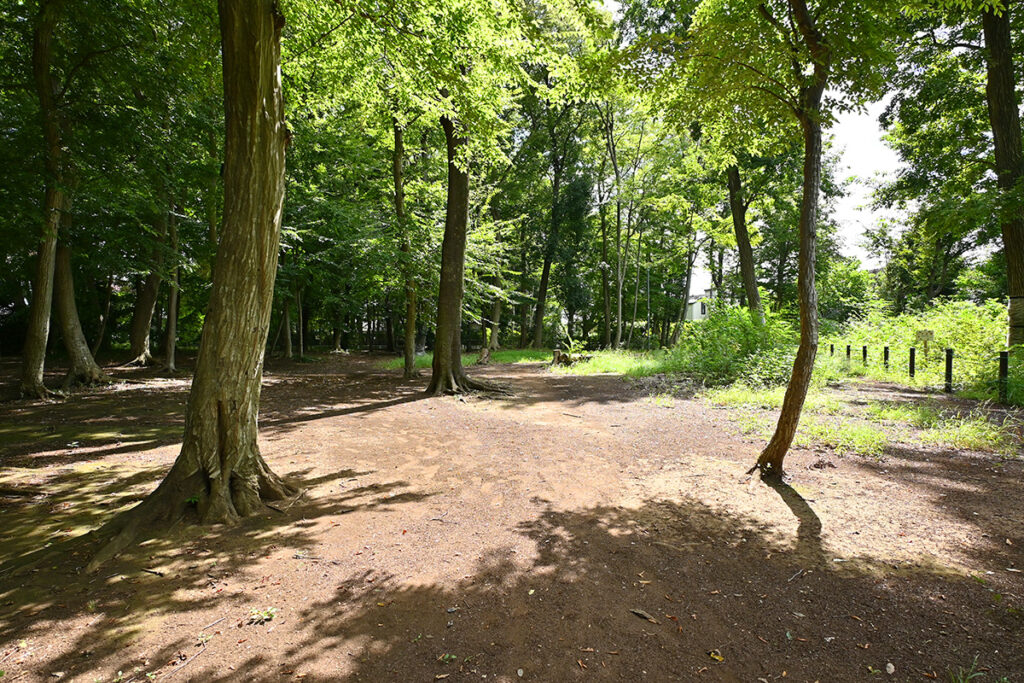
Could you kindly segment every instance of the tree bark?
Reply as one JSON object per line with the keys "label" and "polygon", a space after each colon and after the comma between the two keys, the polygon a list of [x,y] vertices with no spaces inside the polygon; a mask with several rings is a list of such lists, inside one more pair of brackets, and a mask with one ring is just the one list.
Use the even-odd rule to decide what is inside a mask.
{"label": "tree bark", "polygon": [[284,22],[273,0],[220,0],[226,130],[225,149],[224,214],[209,306],[206,315],[187,411],[182,449],[166,478],[142,503],[111,521],[99,533],[102,538],[113,533],[87,567],[93,570],[154,526],[179,519],[196,499],[199,518],[204,523],[230,522],[263,509],[263,502],[285,497],[295,491],[271,471],[261,456],[257,442],[257,418],[264,358],[277,268],[284,185],[286,133],[281,92],[280,35]]}
{"label": "tree bark", "polygon": [[289,359],[293,359],[292,333],[290,315],[290,299],[286,298],[284,302],[283,317],[284,332],[285,358]]}
{"label": "tree bark", "polygon": [[301,361],[305,354],[304,325],[304,316],[302,304],[302,289],[297,287],[295,295],[297,321],[298,347],[298,359]]}
{"label": "tree bark", "polygon": [[803,183],[799,223],[798,294],[800,310],[800,341],[775,432],[751,471],[760,470],[763,477],[783,477],[783,460],[793,441],[811,380],[818,344],[818,305],[815,276],[818,201],[821,187],[821,155],[822,151],[821,100],[827,84],[832,53],[817,28],[804,0],[789,0],[796,25],[810,53],[814,66],[808,82],[801,90],[797,114],[802,130],[804,146]]}
{"label": "tree bark", "polygon": [[745,200],[739,169],[736,165],[731,165],[727,170],[730,207],[737,244],[741,276],[748,307],[756,322],[763,324],[764,320],[763,308],[756,281],[754,264],[746,218],[748,204]]}
{"label": "tree bark", "polygon": [[98,353],[103,344],[106,328],[108,324],[111,308],[114,277],[108,276],[104,290],[105,295],[104,298],[103,310],[100,316],[99,321],[98,329],[95,340],[91,348],[92,354],[94,358]]}
{"label": "tree bark", "polygon": [[[108,379],[93,357],[83,332],[76,306],[69,247],[62,243],[58,243],[56,252],[54,294],[57,315],[64,343],[70,362],[70,366],[63,388],[69,388],[77,384],[90,385],[104,381]],[[64,214],[66,222],[69,215],[65,206]]]}
{"label": "tree bark", "polygon": [[1009,297],[1007,342],[1009,346],[1024,344],[1024,215],[1012,195],[1019,187],[1024,171],[1024,160],[1018,100],[1016,96],[1010,11],[1009,6],[998,13],[990,9],[982,14],[987,72],[986,95],[989,116],[993,137],[997,184],[1004,196],[1000,214],[1000,220],[1007,266],[1008,292]]}
{"label": "tree bark", "polygon": [[[132,358],[129,364],[146,365],[152,362],[151,347],[151,334],[152,322],[158,301],[159,289],[162,278],[159,272],[163,258],[162,247],[158,244],[154,249],[154,265],[138,289],[130,326],[129,336],[130,354]],[[154,227],[161,243],[165,237],[167,229],[167,210],[162,210],[154,220]]]}
{"label": "tree bark", "polygon": [[503,305],[502,299],[496,295],[492,303],[490,327],[490,332],[488,346],[489,350],[497,350],[501,348],[499,336],[500,330],[500,323]]}
{"label": "tree bark", "polygon": [[403,343],[403,377],[408,379],[416,376],[415,364],[416,348],[415,340],[417,313],[417,292],[413,269],[411,240],[405,207],[404,170],[403,167],[404,153],[403,131],[397,120],[393,120],[394,147],[392,161],[394,192],[394,205],[400,238],[400,247],[403,259],[404,293],[406,310]]}
{"label": "tree bark", "polygon": [[[176,261],[171,272],[169,287],[167,315],[167,325],[165,345],[165,365],[167,372],[172,374],[176,372],[176,351],[177,323],[179,300],[179,278],[180,267]],[[178,259],[178,244],[176,220],[173,214],[169,218],[169,231],[170,245],[175,258]]]}
{"label": "tree bark", "polygon": [[609,273],[610,265],[608,261],[607,212],[606,205],[602,204],[599,209],[601,232],[602,266],[602,277],[601,281],[603,310],[603,325],[602,348],[607,349],[611,348],[611,303]]}
{"label": "tree bark", "polygon": [[27,397],[42,398],[48,395],[43,378],[53,294],[57,241],[62,209],[65,203],[63,183],[64,168],[61,115],[57,100],[58,84],[52,72],[53,47],[52,42],[53,34],[63,8],[63,0],[42,0],[33,37],[32,63],[34,84],[39,102],[44,143],[45,183],[43,206],[43,220],[23,355],[23,363],[20,393]]}
{"label": "tree bark", "polygon": [[445,134],[448,165],[445,229],[443,238],[435,344],[432,366],[432,374],[427,393],[433,395],[462,392],[474,389],[494,389],[490,385],[468,378],[462,365],[461,322],[468,218],[469,180],[468,172],[458,167],[456,160],[460,149],[464,148],[467,139],[456,135],[454,124],[448,117],[442,117],[441,124]]}

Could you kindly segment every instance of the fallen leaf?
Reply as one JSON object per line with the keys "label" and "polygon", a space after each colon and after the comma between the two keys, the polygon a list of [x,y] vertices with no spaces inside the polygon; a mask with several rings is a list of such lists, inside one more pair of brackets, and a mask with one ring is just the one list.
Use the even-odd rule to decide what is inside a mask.
{"label": "fallen leaf", "polygon": [[713,650],[707,652],[710,658],[717,662],[724,662],[724,658],[717,649]]}

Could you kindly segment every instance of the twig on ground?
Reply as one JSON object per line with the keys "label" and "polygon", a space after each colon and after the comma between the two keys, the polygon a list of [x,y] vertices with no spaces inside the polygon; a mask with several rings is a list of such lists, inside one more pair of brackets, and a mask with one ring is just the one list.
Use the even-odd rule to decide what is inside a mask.
{"label": "twig on ground", "polygon": [[198,652],[187,660],[180,666],[169,672],[160,677],[161,679],[165,679],[169,678],[183,669],[194,660],[199,656],[206,650],[206,646],[204,644],[199,652]]}
{"label": "twig on ground", "polygon": [[205,626],[201,629],[201,631],[205,631],[205,630],[214,626],[224,621],[227,617],[221,617],[221,618]]}

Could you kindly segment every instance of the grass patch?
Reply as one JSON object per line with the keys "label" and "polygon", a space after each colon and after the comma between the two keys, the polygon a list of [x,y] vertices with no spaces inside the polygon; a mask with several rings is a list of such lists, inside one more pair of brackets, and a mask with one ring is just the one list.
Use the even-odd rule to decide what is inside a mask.
{"label": "grass patch", "polygon": [[[547,349],[510,349],[506,350],[491,351],[491,363],[508,364],[546,362],[551,361],[552,351]],[[428,369],[432,366],[433,358],[433,352],[427,352],[416,356],[415,365],[416,369]],[[381,362],[380,367],[391,370],[401,370],[404,366],[404,359],[400,356]],[[478,352],[462,353],[462,364],[467,367],[476,365],[479,356]]]}
{"label": "grass patch", "polygon": [[821,421],[813,419],[804,419],[797,430],[796,445],[807,446],[818,444],[830,447],[838,454],[852,453],[875,457],[880,456],[889,442],[889,438],[885,432],[868,424],[845,421],[838,423],[831,421]]}
{"label": "grass patch", "polygon": [[[769,410],[781,408],[786,390],[786,386],[780,386],[767,388],[751,387],[740,382],[726,387],[711,389],[707,391],[706,396],[711,403],[725,407],[751,407]],[[812,390],[808,393],[804,406],[804,411],[810,413],[832,415],[838,414],[842,409],[842,402],[819,391]]]}
{"label": "grass patch", "polygon": [[1010,454],[1015,451],[1013,438],[1005,428],[991,422],[980,416],[971,415],[943,420],[939,425],[922,431],[920,435],[921,441],[955,448],[986,452]]}
{"label": "grass patch", "polygon": [[638,378],[650,376],[671,371],[671,357],[663,351],[647,352],[648,353],[619,350],[606,350],[593,352],[590,359],[568,366],[560,366],[553,369],[557,372],[576,375],[617,374]]}
{"label": "grass patch", "polygon": [[942,416],[939,410],[933,405],[917,405],[888,402],[872,402],[867,407],[867,414],[870,419],[876,422],[891,422],[908,424],[919,429],[925,429],[934,427],[942,421]]}
{"label": "grass patch", "polygon": [[914,405],[886,402],[868,404],[867,411],[869,418],[877,422],[890,422],[906,424],[920,430],[917,438],[922,442],[959,449],[1008,454],[1014,453],[1017,440],[1011,427],[994,423],[981,413],[945,415],[934,405]]}

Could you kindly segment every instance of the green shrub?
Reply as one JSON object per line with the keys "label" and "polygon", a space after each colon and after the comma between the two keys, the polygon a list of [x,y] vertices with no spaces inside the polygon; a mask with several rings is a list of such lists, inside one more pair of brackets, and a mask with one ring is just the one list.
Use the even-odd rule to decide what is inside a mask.
{"label": "green shrub", "polygon": [[741,377],[749,384],[771,386],[786,382],[792,367],[792,351],[795,339],[795,332],[790,324],[774,314],[768,313],[764,324],[757,324],[747,309],[733,306],[715,305],[706,320],[685,323],[680,341],[669,353],[667,364],[669,371],[689,375],[709,385],[727,384]]}
{"label": "green shrub", "polygon": [[[872,305],[866,317],[848,326],[842,333],[823,340],[820,356],[827,356],[829,344],[835,344],[835,357],[822,358],[821,366],[850,375],[861,375],[877,379],[925,387],[941,387],[944,383],[944,348],[954,349],[954,387],[971,397],[991,398],[997,395],[998,353],[1005,350],[1006,328],[1006,308],[1003,302],[992,300],[979,304],[968,301],[943,301],[924,311],[893,316],[887,313],[882,304]],[[1017,353],[1011,361],[1009,396],[1011,403],[1024,404],[1024,353]],[[929,353],[925,355],[923,345],[915,340],[917,333],[924,330],[934,331],[934,341],[929,343]],[[908,374],[909,347],[917,347],[916,377],[911,379]],[[890,346],[890,367],[887,371],[882,364],[883,346]],[[869,349],[869,361],[866,367],[862,364],[860,350],[865,344]],[[853,359],[846,365],[845,350],[847,343],[853,347]]]}

